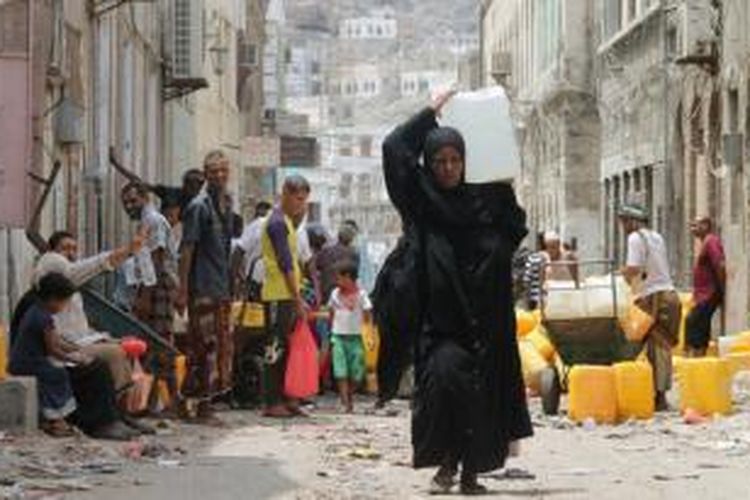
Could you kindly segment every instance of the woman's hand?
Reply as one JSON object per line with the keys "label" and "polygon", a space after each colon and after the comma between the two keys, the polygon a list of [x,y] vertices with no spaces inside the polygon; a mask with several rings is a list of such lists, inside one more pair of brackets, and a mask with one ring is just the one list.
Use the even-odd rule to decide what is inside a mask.
{"label": "woman's hand", "polygon": [[446,103],[450,101],[456,94],[458,90],[452,89],[447,91],[442,92],[436,95],[432,102],[431,107],[434,111],[437,116],[440,116],[442,110]]}

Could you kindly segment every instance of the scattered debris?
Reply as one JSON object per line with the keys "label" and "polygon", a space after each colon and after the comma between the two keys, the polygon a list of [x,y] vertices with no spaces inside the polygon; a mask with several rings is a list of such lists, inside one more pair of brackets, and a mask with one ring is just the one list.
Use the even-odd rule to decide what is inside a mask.
{"label": "scattered debris", "polygon": [[349,451],[348,456],[352,458],[371,460],[377,460],[381,458],[381,454],[377,451],[370,447],[359,447],[361,448],[356,448]]}
{"label": "scattered debris", "polygon": [[560,471],[559,474],[565,476],[594,476],[602,473],[602,470],[598,469],[584,468],[573,468],[564,471]]}
{"label": "scattered debris", "polygon": [[665,482],[669,481],[682,480],[684,479],[689,480],[695,480],[700,479],[700,475],[696,474],[689,474],[679,475],[673,476],[660,474],[656,474],[651,477],[656,481],[660,481]]}
{"label": "scattered debris", "polygon": [[183,463],[178,460],[160,459],[156,462],[158,466],[164,468],[178,468],[184,465]]}
{"label": "scattered debris", "polygon": [[536,480],[536,475],[526,470],[519,468],[506,468],[498,473],[494,473],[483,475],[485,477],[501,481],[506,480]]}

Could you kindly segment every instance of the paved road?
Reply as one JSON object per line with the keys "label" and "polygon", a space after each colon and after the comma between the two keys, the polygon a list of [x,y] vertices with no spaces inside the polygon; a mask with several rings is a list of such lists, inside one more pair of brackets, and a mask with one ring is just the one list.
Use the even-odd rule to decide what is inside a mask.
{"label": "paved road", "polygon": [[[132,499],[145,500],[170,498],[193,499],[406,499],[427,498],[426,487],[431,471],[414,471],[409,468],[408,409],[400,403],[397,416],[357,415],[344,417],[324,408],[315,417],[283,424],[266,422],[244,413],[244,423],[222,433],[185,465],[178,468],[150,466],[137,472],[146,485],[132,486],[134,472],[117,487],[108,487],[74,497],[84,499]],[[743,404],[734,416],[701,426],[685,426],[676,413],[645,423],[628,423],[614,427],[581,428],[573,426],[563,418],[547,418],[540,415],[534,403],[535,437],[524,443],[522,457],[511,461],[510,468],[533,474],[534,478],[510,479],[499,474],[489,475],[483,479],[496,498],[595,499],[750,499],[750,463],[747,459],[750,448],[750,406]]]}

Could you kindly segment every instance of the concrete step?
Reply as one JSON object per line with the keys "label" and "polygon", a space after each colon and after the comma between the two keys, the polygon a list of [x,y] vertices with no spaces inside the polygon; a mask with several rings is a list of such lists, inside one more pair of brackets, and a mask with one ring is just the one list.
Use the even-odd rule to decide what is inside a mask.
{"label": "concrete step", "polygon": [[15,433],[28,433],[35,432],[38,427],[38,403],[36,379],[32,377],[21,377],[11,376],[0,382],[0,431],[7,431]]}

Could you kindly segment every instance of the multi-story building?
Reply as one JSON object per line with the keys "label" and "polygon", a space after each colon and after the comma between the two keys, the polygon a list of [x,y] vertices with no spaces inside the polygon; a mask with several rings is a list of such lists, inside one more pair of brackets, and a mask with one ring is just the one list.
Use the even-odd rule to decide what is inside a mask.
{"label": "multi-story building", "polygon": [[597,25],[599,36],[597,55],[599,79],[599,105],[602,117],[602,169],[605,236],[605,249],[608,254],[620,260],[624,257],[624,237],[615,216],[618,205],[624,201],[635,199],[646,204],[651,211],[653,226],[666,236],[675,277],[680,286],[689,286],[694,255],[694,243],[687,228],[688,222],[698,215],[719,215],[722,161],[719,157],[721,128],[718,71],[718,37],[714,21],[718,12],[710,3],[679,0],[642,2],[606,1]]}
{"label": "multi-story building", "polygon": [[535,231],[558,230],[567,241],[577,240],[579,253],[584,257],[600,257],[602,240],[598,221],[600,205],[599,189],[600,123],[596,100],[592,28],[594,24],[595,7],[593,0],[574,0],[542,2],[485,0],[481,5],[482,63],[485,85],[502,84],[511,102],[513,117],[520,141],[522,174],[516,187],[529,216],[530,225]]}
{"label": "multi-story building", "polygon": [[750,164],[750,34],[747,29],[750,18],[750,5],[746,2],[722,1],[718,19],[722,19],[723,31],[721,35],[721,68],[718,76],[721,82],[721,108],[725,110],[721,122],[721,156],[722,166],[717,177],[721,184],[721,201],[718,213],[727,256],[728,280],[726,303],[728,332],[742,331],[747,325],[750,302],[750,262],[747,258],[750,242],[748,203],[750,191],[747,169]]}
{"label": "multi-story building", "polygon": [[[147,181],[179,184],[184,169],[200,167],[202,156],[208,149],[221,148],[233,155],[239,150],[241,127],[252,120],[241,120],[238,102],[244,94],[243,111],[255,109],[260,96],[238,82],[238,67],[245,63],[238,49],[241,32],[249,29],[261,0],[226,2],[219,0],[167,0],[160,2],[73,2],[58,0],[0,2],[0,86],[4,101],[25,103],[13,117],[0,111],[0,130],[19,130],[19,137],[34,138],[13,168],[13,189],[28,194],[23,212],[14,221],[4,219],[0,236],[0,322],[6,322],[13,304],[26,289],[35,254],[19,226],[30,226],[31,232],[47,238],[54,230],[67,229],[79,236],[83,255],[121,244],[132,227],[119,202],[119,189],[126,180],[110,167],[110,149],[131,170]],[[39,178],[48,177],[55,164],[62,166],[38,220],[31,220],[32,207],[38,202],[43,185],[27,176],[29,169]],[[21,52],[29,70],[14,75],[5,70],[7,59],[18,60]],[[0,158],[10,149],[2,142]]]}
{"label": "multi-story building", "polygon": [[286,86],[286,69],[291,60],[291,54],[286,37],[286,9],[284,0],[270,0],[265,10],[265,32],[266,36],[263,55],[263,78],[264,116],[267,121],[272,124],[278,114],[284,107],[284,102]]}
{"label": "multi-story building", "polygon": [[398,35],[398,25],[395,16],[395,10],[390,7],[380,9],[376,9],[372,11],[366,16],[342,19],[339,24],[339,38],[346,40],[375,40],[396,39]]}

